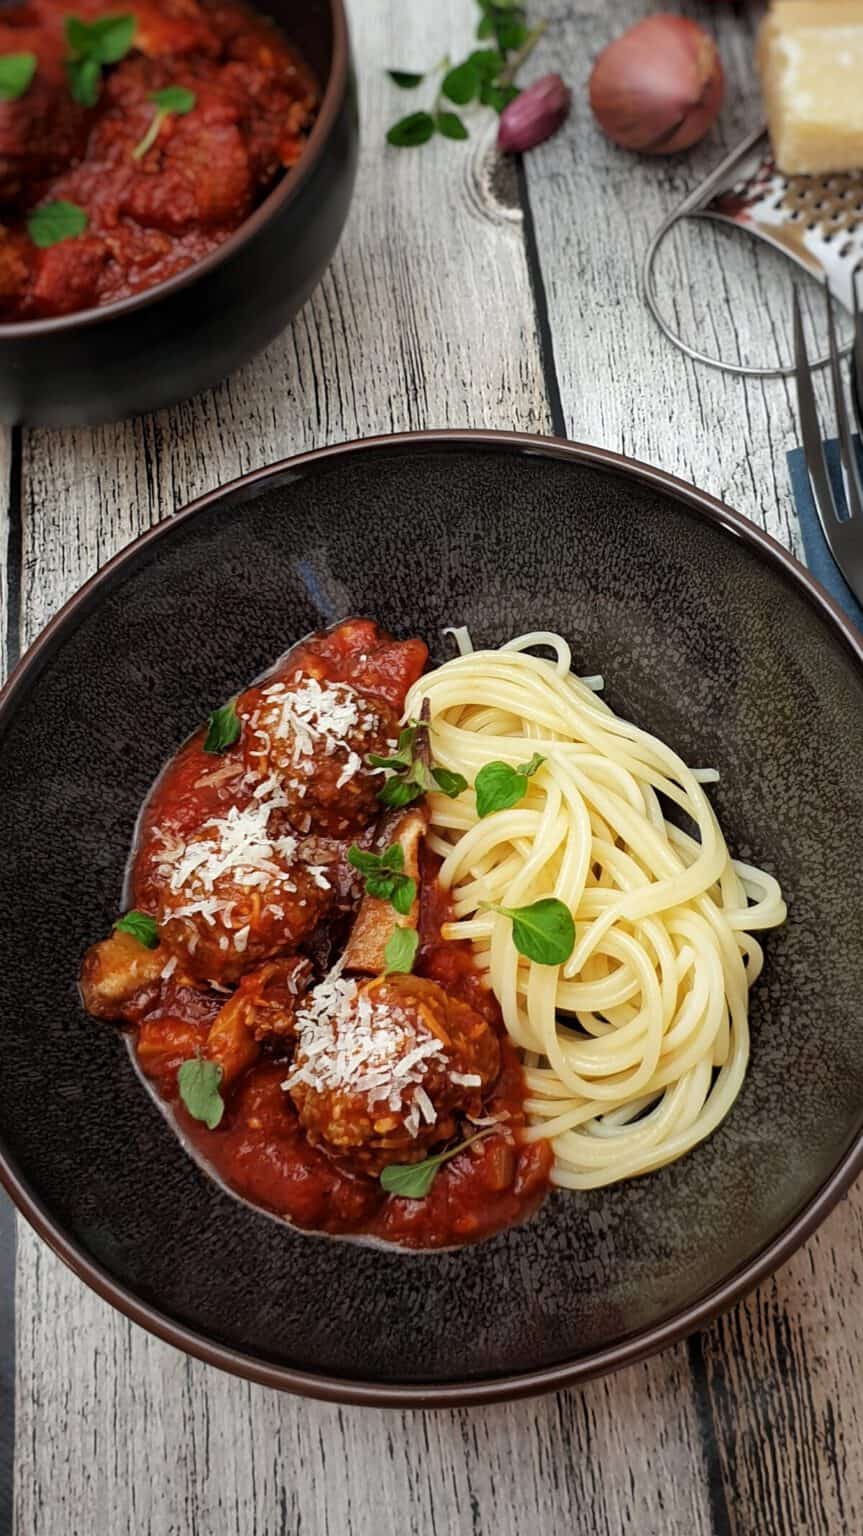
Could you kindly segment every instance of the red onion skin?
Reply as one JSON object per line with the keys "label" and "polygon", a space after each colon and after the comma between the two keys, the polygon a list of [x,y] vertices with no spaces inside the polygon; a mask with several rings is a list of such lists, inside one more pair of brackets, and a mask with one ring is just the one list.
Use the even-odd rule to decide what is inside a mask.
{"label": "red onion skin", "polygon": [[538,80],[507,105],[501,114],[497,139],[498,149],[502,152],[516,153],[527,150],[549,138],[562,124],[570,110],[571,94],[559,74],[551,73]]}
{"label": "red onion skin", "polygon": [[601,128],[619,146],[649,154],[670,154],[690,147],[704,136],[716,120],[724,98],[725,78],[714,40],[697,23],[680,16],[661,13],[645,18],[607,46],[595,63],[590,80],[590,105]]}

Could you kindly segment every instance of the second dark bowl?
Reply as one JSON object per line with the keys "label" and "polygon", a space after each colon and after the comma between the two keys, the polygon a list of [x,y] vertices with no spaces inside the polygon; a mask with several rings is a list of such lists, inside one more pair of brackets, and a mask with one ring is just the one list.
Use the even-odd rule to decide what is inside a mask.
{"label": "second dark bowl", "polygon": [[279,24],[315,72],[324,90],[321,109],[301,163],[279,183],[246,222],[218,250],[177,277],[142,294],[103,307],[53,319],[0,325],[0,422],[58,426],[97,424],[161,408],[211,387],[254,356],[282,330],[316,286],[334,253],[348,212],[356,171],[358,135],[355,87],[343,0],[255,0],[257,7]]}

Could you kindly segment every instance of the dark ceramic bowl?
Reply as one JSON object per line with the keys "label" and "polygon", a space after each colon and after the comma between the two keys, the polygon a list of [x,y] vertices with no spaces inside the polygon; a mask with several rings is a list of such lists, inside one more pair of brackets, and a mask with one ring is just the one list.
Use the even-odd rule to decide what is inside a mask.
{"label": "dark ceramic bowl", "polygon": [[171,280],[141,294],[102,307],[58,318],[0,325],[0,422],[60,426],[101,423],[166,406],[211,387],[262,349],[284,328],[320,280],[336,248],[348,211],[355,178],[358,136],[355,88],[343,0],[253,0],[257,7],[278,22],[314,71],[323,88],[322,105],[300,164],[281,180],[241,228],[208,257]]}
{"label": "dark ceramic bowl", "polygon": [[[152,530],[111,563],[56,617],[13,676],[0,705],[0,927],[0,1123],[2,1180],[26,1216],[79,1275],[133,1319],[198,1357],[271,1385],[362,1403],[457,1404],[538,1392],[633,1361],[701,1324],[791,1254],[847,1187],[863,1162],[863,932],[859,916],[863,841],[863,650],[823,593],[781,549],[730,510],[665,475],[600,451],[526,437],[458,433],[396,438],[320,451],[244,478]],[[442,626],[465,622],[477,641],[493,645],[521,631],[554,627],[570,637],[581,670],[604,673],[611,704],[662,736],[692,762],[722,771],[713,796],[733,850],[781,875],[791,912],[785,928],[766,937],[766,969],[751,998],[752,1063],[738,1103],[716,1134],[679,1162],[648,1177],[589,1194],[555,1193],[531,1222],[472,1249],[421,1256],[301,1234],[244,1205],[210,1180],[184,1151],[134,1072],[121,1036],[82,1014],[75,983],[83,950],[116,916],[136,809],[162,761],[212,706],[262,670],[293,638],[351,612],[372,615],[402,635],[421,633],[442,658]]]}

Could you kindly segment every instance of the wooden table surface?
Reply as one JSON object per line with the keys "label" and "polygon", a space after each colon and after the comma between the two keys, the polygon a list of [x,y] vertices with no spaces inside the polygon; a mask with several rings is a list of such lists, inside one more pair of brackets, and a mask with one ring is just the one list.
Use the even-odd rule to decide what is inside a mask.
{"label": "wooden table surface", "polygon": [[[562,132],[518,167],[497,165],[484,115],[466,146],[439,141],[414,152],[386,148],[384,128],[413,104],[383,76],[385,65],[420,69],[468,40],[470,0],[352,0],[353,33],[362,101],[362,157],[353,211],[333,267],[294,324],[266,354],[211,394],[155,416],[97,430],[0,433],[3,662],[9,666],[76,587],[130,538],[196,495],[252,467],[322,444],[396,429],[468,425],[554,432],[653,462],[723,498],[800,553],[784,458],[796,435],[790,389],[782,382],[744,382],[689,364],[662,337],[640,303],[636,277],[646,241],[663,214],[760,116],[751,52],[758,7],[686,6],[717,32],[729,76],[729,98],[717,131],[693,154],[655,163],[615,152],[592,125],[584,88],[594,53],[643,9],[639,0],[549,0],[550,28],[530,70],[561,69],[573,87],[573,114]],[[787,1266],[705,1333],[653,1360],[576,1391],[509,1406],[457,1412],[378,1412],[304,1402],[237,1381],[188,1359],[125,1321],[75,1279],[21,1221],[5,1210],[0,1238],[0,1531],[27,1536],[435,1536],[548,1536],[733,1536],[863,1532],[863,1263],[863,1196],[854,1192]],[[665,299],[686,334],[756,362],[789,343],[789,267],[737,235],[691,225],[662,266]]]}

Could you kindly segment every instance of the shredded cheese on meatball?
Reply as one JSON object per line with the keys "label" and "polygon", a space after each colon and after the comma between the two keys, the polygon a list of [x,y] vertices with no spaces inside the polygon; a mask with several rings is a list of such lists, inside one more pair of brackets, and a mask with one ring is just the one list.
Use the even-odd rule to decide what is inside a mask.
{"label": "shredded cheese on meatball", "polygon": [[375,732],[381,721],[369,703],[347,684],[304,677],[289,682],[277,682],[263,690],[261,705],[250,718],[249,724],[261,746],[261,751],[251,756],[266,756],[274,739],[292,741],[292,765],[307,774],[311,765],[302,761],[312,757],[319,746],[328,756],[340,749],[347,756],[336,787],[341,788],[360,771],[363,762],[357,752],[349,748],[347,740],[351,732],[358,734]]}
{"label": "shredded cheese on meatball", "polygon": [[[297,856],[297,839],[291,834],[273,835],[268,831],[271,814],[289,804],[274,778],[258,786],[250,803],[241,809],[232,805],[223,816],[207,820],[188,841],[163,837],[164,846],[158,864],[158,874],[167,884],[171,895],[187,898],[170,908],[170,917],[181,918],[200,914],[211,927],[219,919],[225,928],[231,929],[235,902],[219,894],[218,883],[227,877],[233,886],[247,888],[266,887],[268,898],[297,891],[287,868]],[[245,949],[250,932],[245,918],[234,935],[234,946],[240,953]],[[325,890],[330,886],[321,868],[315,867],[315,883]],[[269,900],[268,904],[277,916],[280,909]]]}
{"label": "shredded cheese on meatball", "polygon": [[402,1110],[407,1095],[412,1103],[404,1123],[411,1136],[417,1133],[421,1119],[434,1125],[437,1111],[422,1084],[431,1063],[445,1063],[446,1054],[441,1042],[397,1005],[380,1003],[361,991],[355,981],[332,973],[311,992],[296,1017],[298,1044],[294,1067],[283,1085],[287,1090],[302,1082],[316,1092],[340,1091],[367,1096],[370,1107],[384,1099],[393,1113]]}

